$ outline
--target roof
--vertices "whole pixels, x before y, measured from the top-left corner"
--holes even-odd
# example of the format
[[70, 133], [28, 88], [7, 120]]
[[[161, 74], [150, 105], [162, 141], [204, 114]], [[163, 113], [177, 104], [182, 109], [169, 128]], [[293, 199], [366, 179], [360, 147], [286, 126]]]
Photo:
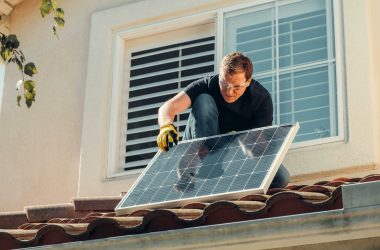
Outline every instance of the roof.
[[0, 249], [9, 249], [65, 243], [69, 242], [82, 241], [126, 235], [133, 235], [161, 231], [174, 230], [242, 221], [250, 221], [260, 219], [340, 209], [343, 208], [342, 193], [342, 185], [346, 185], [380, 180], [380, 175], [371, 175], [363, 178], [341, 178], [330, 181], [319, 182], [312, 185], [290, 185], [283, 189], [269, 189], [266, 195], [253, 194], [242, 197], [238, 200], [218, 201], [211, 203], [190, 203], [180, 208], [165, 208], [150, 210], [137, 210], [128, 215], [116, 216], [113, 210], [121, 199], [121, 197], [74, 198], [72, 203], [52, 205], [25, 207], [25, 212], [0, 213]]

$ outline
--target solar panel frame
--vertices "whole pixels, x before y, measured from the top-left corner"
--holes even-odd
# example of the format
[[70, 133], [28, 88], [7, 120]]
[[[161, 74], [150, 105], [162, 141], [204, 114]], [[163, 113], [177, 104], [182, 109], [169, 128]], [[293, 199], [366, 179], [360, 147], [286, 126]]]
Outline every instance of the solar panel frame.
[[[176, 207], [180, 207], [189, 203], [190, 202], [200, 202], [205, 201], [209, 202], [228, 199], [237, 199], [245, 195], [257, 193], [266, 193], [290, 146], [299, 128], [299, 122], [293, 125], [277, 125], [260, 128], [241, 131], [230, 134], [217, 135], [209, 137], [198, 138], [181, 142], [168, 153], [163, 155], [162, 159], [166, 159], [177, 152], [178, 153], [184, 153], [190, 146], [192, 142], [201, 142], [207, 138], [207, 140], [214, 138], [218, 139], [221, 137], [228, 135], [238, 136], [241, 134], [253, 131], [266, 131], [270, 129], [286, 126], [292, 126], [284, 139], [283, 137], [283, 142], [274, 157], [265, 175], [264, 179], [262, 179], [261, 184], [258, 188], [254, 188], [246, 190], [238, 190], [230, 192], [214, 194], [212, 192], [208, 194], [194, 197], [188, 197], [180, 198], [168, 201], [158, 201], [154, 200], [155, 196], [149, 200], [150, 203], [141, 204], [125, 207], [124, 204], [126, 200], [133, 192], [136, 186], [145, 184], [140, 182], [148, 172], [157, 159], [162, 153], [161, 149], [158, 151], [148, 165], [143, 171], [114, 210], [117, 215], [127, 214], [138, 209], [151, 209], [163, 207], [164, 204], [166, 208]], [[262, 143], [263, 144], [267, 143], [267, 145], [263, 152], [268, 149], [268, 145], [272, 142], [277, 142], [270, 140], [265, 142], [265, 140], [253, 145]], [[171, 166], [162, 165], [160, 169], [152, 173], [161, 173], [158, 171], [165, 167], [168, 167], [172, 169], [175, 164], [170, 164]], [[155, 177], [159, 179], [158, 174], [152, 179], [148, 179], [149, 183], [153, 183]], [[262, 154], [259, 161], [264, 157], [270, 157], [274, 155], [263, 156]], [[256, 142], [260, 141], [261, 132], [256, 140]], [[216, 140], [213, 146], [214, 147], [218, 144], [219, 140]], [[248, 178], [254, 178], [250, 173]], [[159, 192], [164, 192], [164, 189], [156, 191]], [[140, 194], [140, 200], [143, 196], [143, 193]], [[240, 179], [245, 175], [239, 175]], [[243, 160], [246, 162], [248, 158]], [[265, 172], [257, 172], [261, 174]], [[178, 157], [179, 162], [181, 157]], [[251, 158], [254, 160], [258, 158]], [[191, 181], [188, 185], [193, 183]], [[147, 192], [148, 190], [143, 191]]]

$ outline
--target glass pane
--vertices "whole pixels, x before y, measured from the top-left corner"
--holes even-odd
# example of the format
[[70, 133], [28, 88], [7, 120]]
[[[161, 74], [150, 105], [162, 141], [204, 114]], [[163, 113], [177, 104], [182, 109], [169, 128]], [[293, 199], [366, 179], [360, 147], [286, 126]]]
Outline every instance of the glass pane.
[[324, 60], [328, 59], [328, 28], [332, 28], [332, 26], [327, 24], [325, 0], [308, 0], [280, 6], [278, 10], [279, 16], [279, 60], [280, 68], [289, 67]]
[[335, 70], [335, 64], [330, 64], [308, 69], [291, 71], [287, 73], [280, 74], [280, 124], [299, 122], [300, 128], [294, 141], [302, 141], [328, 137], [337, 135], [337, 124], [335, 119], [336, 115], [336, 99], [334, 87], [335, 85], [335, 78], [329, 69]]
[[255, 77], [255, 75], [254, 74], [254, 79], [256, 80], [266, 88], [270, 93], [272, 98], [274, 114], [273, 112], [273, 123], [276, 124], [280, 124], [278, 120], [278, 107], [277, 103], [278, 103], [276, 81], [276, 77], [275, 73], [273, 73], [268, 76], [267, 75], [265, 76]]
[[224, 55], [234, 51], [239, 51], [244, 53], [254, 62], [254, 74], [270, 71], [273, 71], [275, 67], [275, 42], [274, 38], [275, 32], [274, 28], [275, 16], [274, 4], [266, 4], [247, 9], [231, 12], [226, 14], [225, 19], [224, 44]]

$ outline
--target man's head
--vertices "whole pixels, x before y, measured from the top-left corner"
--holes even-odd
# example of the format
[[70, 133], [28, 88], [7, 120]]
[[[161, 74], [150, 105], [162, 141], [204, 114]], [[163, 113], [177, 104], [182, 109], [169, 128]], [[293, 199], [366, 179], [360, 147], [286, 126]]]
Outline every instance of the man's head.
[[219, 74], [219, 79], [220, 91], [224, 99], [228, 103], [232, 103], [236, 101], [240, 97], [243, 95], [251, 80], [252, 73], [253, 69], [252, 63], [250, 59], [239, 52], [234, 52], [225, 56], [222, 60], [220, 65]]

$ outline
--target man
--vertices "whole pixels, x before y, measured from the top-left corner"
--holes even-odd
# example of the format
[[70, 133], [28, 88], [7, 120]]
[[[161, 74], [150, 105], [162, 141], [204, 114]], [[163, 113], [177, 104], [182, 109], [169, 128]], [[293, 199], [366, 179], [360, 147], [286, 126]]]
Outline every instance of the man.
[[[173, 144], [178, 142], [178, 134], [173, 124], [174, 117], [190, 107], [192, 108], [183, 137], [186, 140], [204, 137], [227, 133], [233, 131], [238, 131], [268, 126], [272, 125], [273, 117], [273, 106], [270, 94], [260, 83], [252, 79], [252, 74], [253, 68], [251, 60], [240, 52], [235, 52], [225, 56], [221, 62], [218, 75], [204, 78], [194, 82], [189, 85], [182, 91], [161, 106], [158, 113], [158, 121], [160, 128], [160, 132], [157, 138], [157, 144], [162, 150], [167, 151]], [[287, 185], [289, 178], [289, 174], [285, 168], [281, 166], [272, 183], [271, 187], [283, 187]]]

